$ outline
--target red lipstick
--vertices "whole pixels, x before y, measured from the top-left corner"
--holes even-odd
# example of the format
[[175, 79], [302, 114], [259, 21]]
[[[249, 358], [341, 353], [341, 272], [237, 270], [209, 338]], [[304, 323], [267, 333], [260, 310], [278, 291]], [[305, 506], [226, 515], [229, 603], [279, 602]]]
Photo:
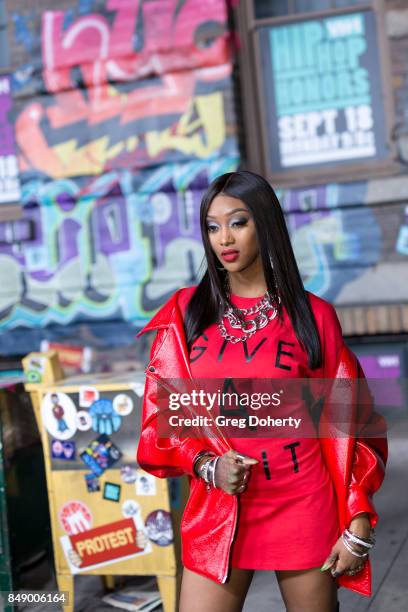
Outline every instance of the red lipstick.
[[225, 261], [230, 262], [235, 261], [239, 256], [239, 251], [235, 250], [226, 250], [221, 253], [221, 256]]

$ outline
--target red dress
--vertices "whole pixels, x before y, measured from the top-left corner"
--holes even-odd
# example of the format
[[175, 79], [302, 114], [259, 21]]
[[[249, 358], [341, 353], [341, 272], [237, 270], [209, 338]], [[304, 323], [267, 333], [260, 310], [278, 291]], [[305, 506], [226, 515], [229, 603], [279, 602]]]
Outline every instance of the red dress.
[[[247, 489], [239, 495], [239, 508], [237, 529], [231, 552], [231, 567], [268, 570], [291, 569], [305, 569], [321, 566], [339, 536], [337, 511], [334, 487], [321, 455], [319, 440], [315, 437], [296, 436], [295, 430], [291, 437], [234, 438], [230, 440], [236, 450], [258, 459], [259, 463], [252, 467]], [[282, 324], [277, 316], [246, 341], [233, 344], [222, 337], [216, 324], [210, 325], [193, 344], [190, 353], [190, 366], [194, 378], [301, 378], [309, 376], [306, 353], [301, 349], [285, 309], [283, 309], [284, 319]], [[305, 402], [301, 402], [290, 415], [302, 418], [302, 427], [314, 427]], [[231, 294], [231, 302], [241, 308], [249, 308], [263, 297], [243, 297]], [[228, 334], [241, 335], [241, 331], [233, 328], [224, 320]], [[337, 345], [343, 342], [340, 327], [336, 339]]]

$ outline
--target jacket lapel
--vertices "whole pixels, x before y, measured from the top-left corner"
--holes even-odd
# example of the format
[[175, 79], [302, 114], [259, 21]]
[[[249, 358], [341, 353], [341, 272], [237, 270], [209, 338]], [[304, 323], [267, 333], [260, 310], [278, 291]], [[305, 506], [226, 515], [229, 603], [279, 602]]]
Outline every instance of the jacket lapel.
[[145, 332], [157, 329], [168, 327], [174, 316], [176, 305], [178, 308], [177, 298], [181, 290], [181, 287], [171, 297], [158, 311], [150, 320], [135, 336], [138, 337]]

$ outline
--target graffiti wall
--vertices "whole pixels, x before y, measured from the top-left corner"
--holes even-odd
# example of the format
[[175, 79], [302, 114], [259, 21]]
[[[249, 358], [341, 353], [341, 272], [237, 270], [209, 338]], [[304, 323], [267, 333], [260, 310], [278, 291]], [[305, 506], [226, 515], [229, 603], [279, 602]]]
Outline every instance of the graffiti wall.
[[141, 326], [178, 286], [194, 282], [203, 254], [199, 235], [198, 212], [202, 193], [215, 176], [236, 168], [239, 162], [232, 97], [232, 54], [227, 26], [227, 10], [224, 0], [152, 0], [118, 0], [67, 2], [41, 2], [30, 10], [20, 1], [10, 3], [10, 35], [18, 62], [13, 75], [15, 137], [18, 148], [24, 218], [16, 222], [0, 224], [0, 319], [4, 330], [74, 324], [83, 321], [128, 321]]
[[340, 306], [347, 305], [403, 302], [408, 300], [408, 284], [400, 281], [406, 276], [408, 260], [408, 205], [403, 202], [374, 204], [375, 181], [338, 184], [328, 184], [315, 187], [279, 192], [280, 200], [284, 209], [295, 253], [306, 288]]
[[[91, 325], [105, 336], [104, 345], [133, 336], [134, 327], [143, 325], [178, 286], [195, 283], [203, 258], [198, 219], [200, 199], [209, 182], [219, 174], [236, 169], [239, 163], [232, 81], [233, 56], [225, 0], [38, 0], [7, 0], [10, 44], [13, 61], [12, 83], [14, 123], [24, 212], [21, 220], [0, 224], [0, 353], [23, 352], [39, 348], [41, 336], [55, 340], [69, 328], [74, 336]], [[404, 276], [408, 253], [408, 210], [406, 204], [373, 205], [374, 182], [360, 182], [278, 191], [306, 288], [339, 305], [408, 300], [408, 285], [395, 280]]]

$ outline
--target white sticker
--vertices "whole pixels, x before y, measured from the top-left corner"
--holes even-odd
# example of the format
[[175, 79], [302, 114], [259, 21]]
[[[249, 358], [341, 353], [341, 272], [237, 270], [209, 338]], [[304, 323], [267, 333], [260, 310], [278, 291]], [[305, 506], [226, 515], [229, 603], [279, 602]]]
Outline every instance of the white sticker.
[[64, 393], [56, 392], [45, 394], [42, 401], [41, 408], [41, 415], [44, 426], [50, 435], [54, 438], [64, 440], [71, 438], [75, 433], [77, 429], [77, 411], [74, 403], [69, 396]]
[[142, 471], [138, 471], [138, 473], [135, 485], [136, 489], [136, 494], [141, 496], [144, 495], [156, 495], [156, 477], [146, 472]]
[[79, 406], [85, 408], [90, 407], [95, 401], [99, 399], [99, 393], [98, 389], [92, 387], [80, 386], [79, 389]]
[[132, 412], [133, 408], [133, 402], [131, 398], [127, 395], [122, 393], [117, 395], [113, 400], [113, 407], [116, 413], [121, 416], [127, 416]]
[[37, 356], [33, 357], [31, 357], [28, 362], [28, 368], [29, 370], [33, 370], [39, 372], [40, 374], [44, 374], [46, 361], [46, 358]]
[[80, 431], [88, 431], [92, 426], [92, 419], [90, 415], [87, 411], [83, 410], [81, 410], [77, 412], [77, 429]]
[[133, 518], [135, 521], [137, 515], [140, 514], [140, 504], [136, 501], [132, 499], [127, 499], [122, 505], [122, 513], [125, 518]]
[[123, 466], [122, 466], [120, 471], [121, 477], [124, 482], [128, 484], [131, 484], [136, 481], [137, 477], [137, 469], [129, 465], [125, 465]]

